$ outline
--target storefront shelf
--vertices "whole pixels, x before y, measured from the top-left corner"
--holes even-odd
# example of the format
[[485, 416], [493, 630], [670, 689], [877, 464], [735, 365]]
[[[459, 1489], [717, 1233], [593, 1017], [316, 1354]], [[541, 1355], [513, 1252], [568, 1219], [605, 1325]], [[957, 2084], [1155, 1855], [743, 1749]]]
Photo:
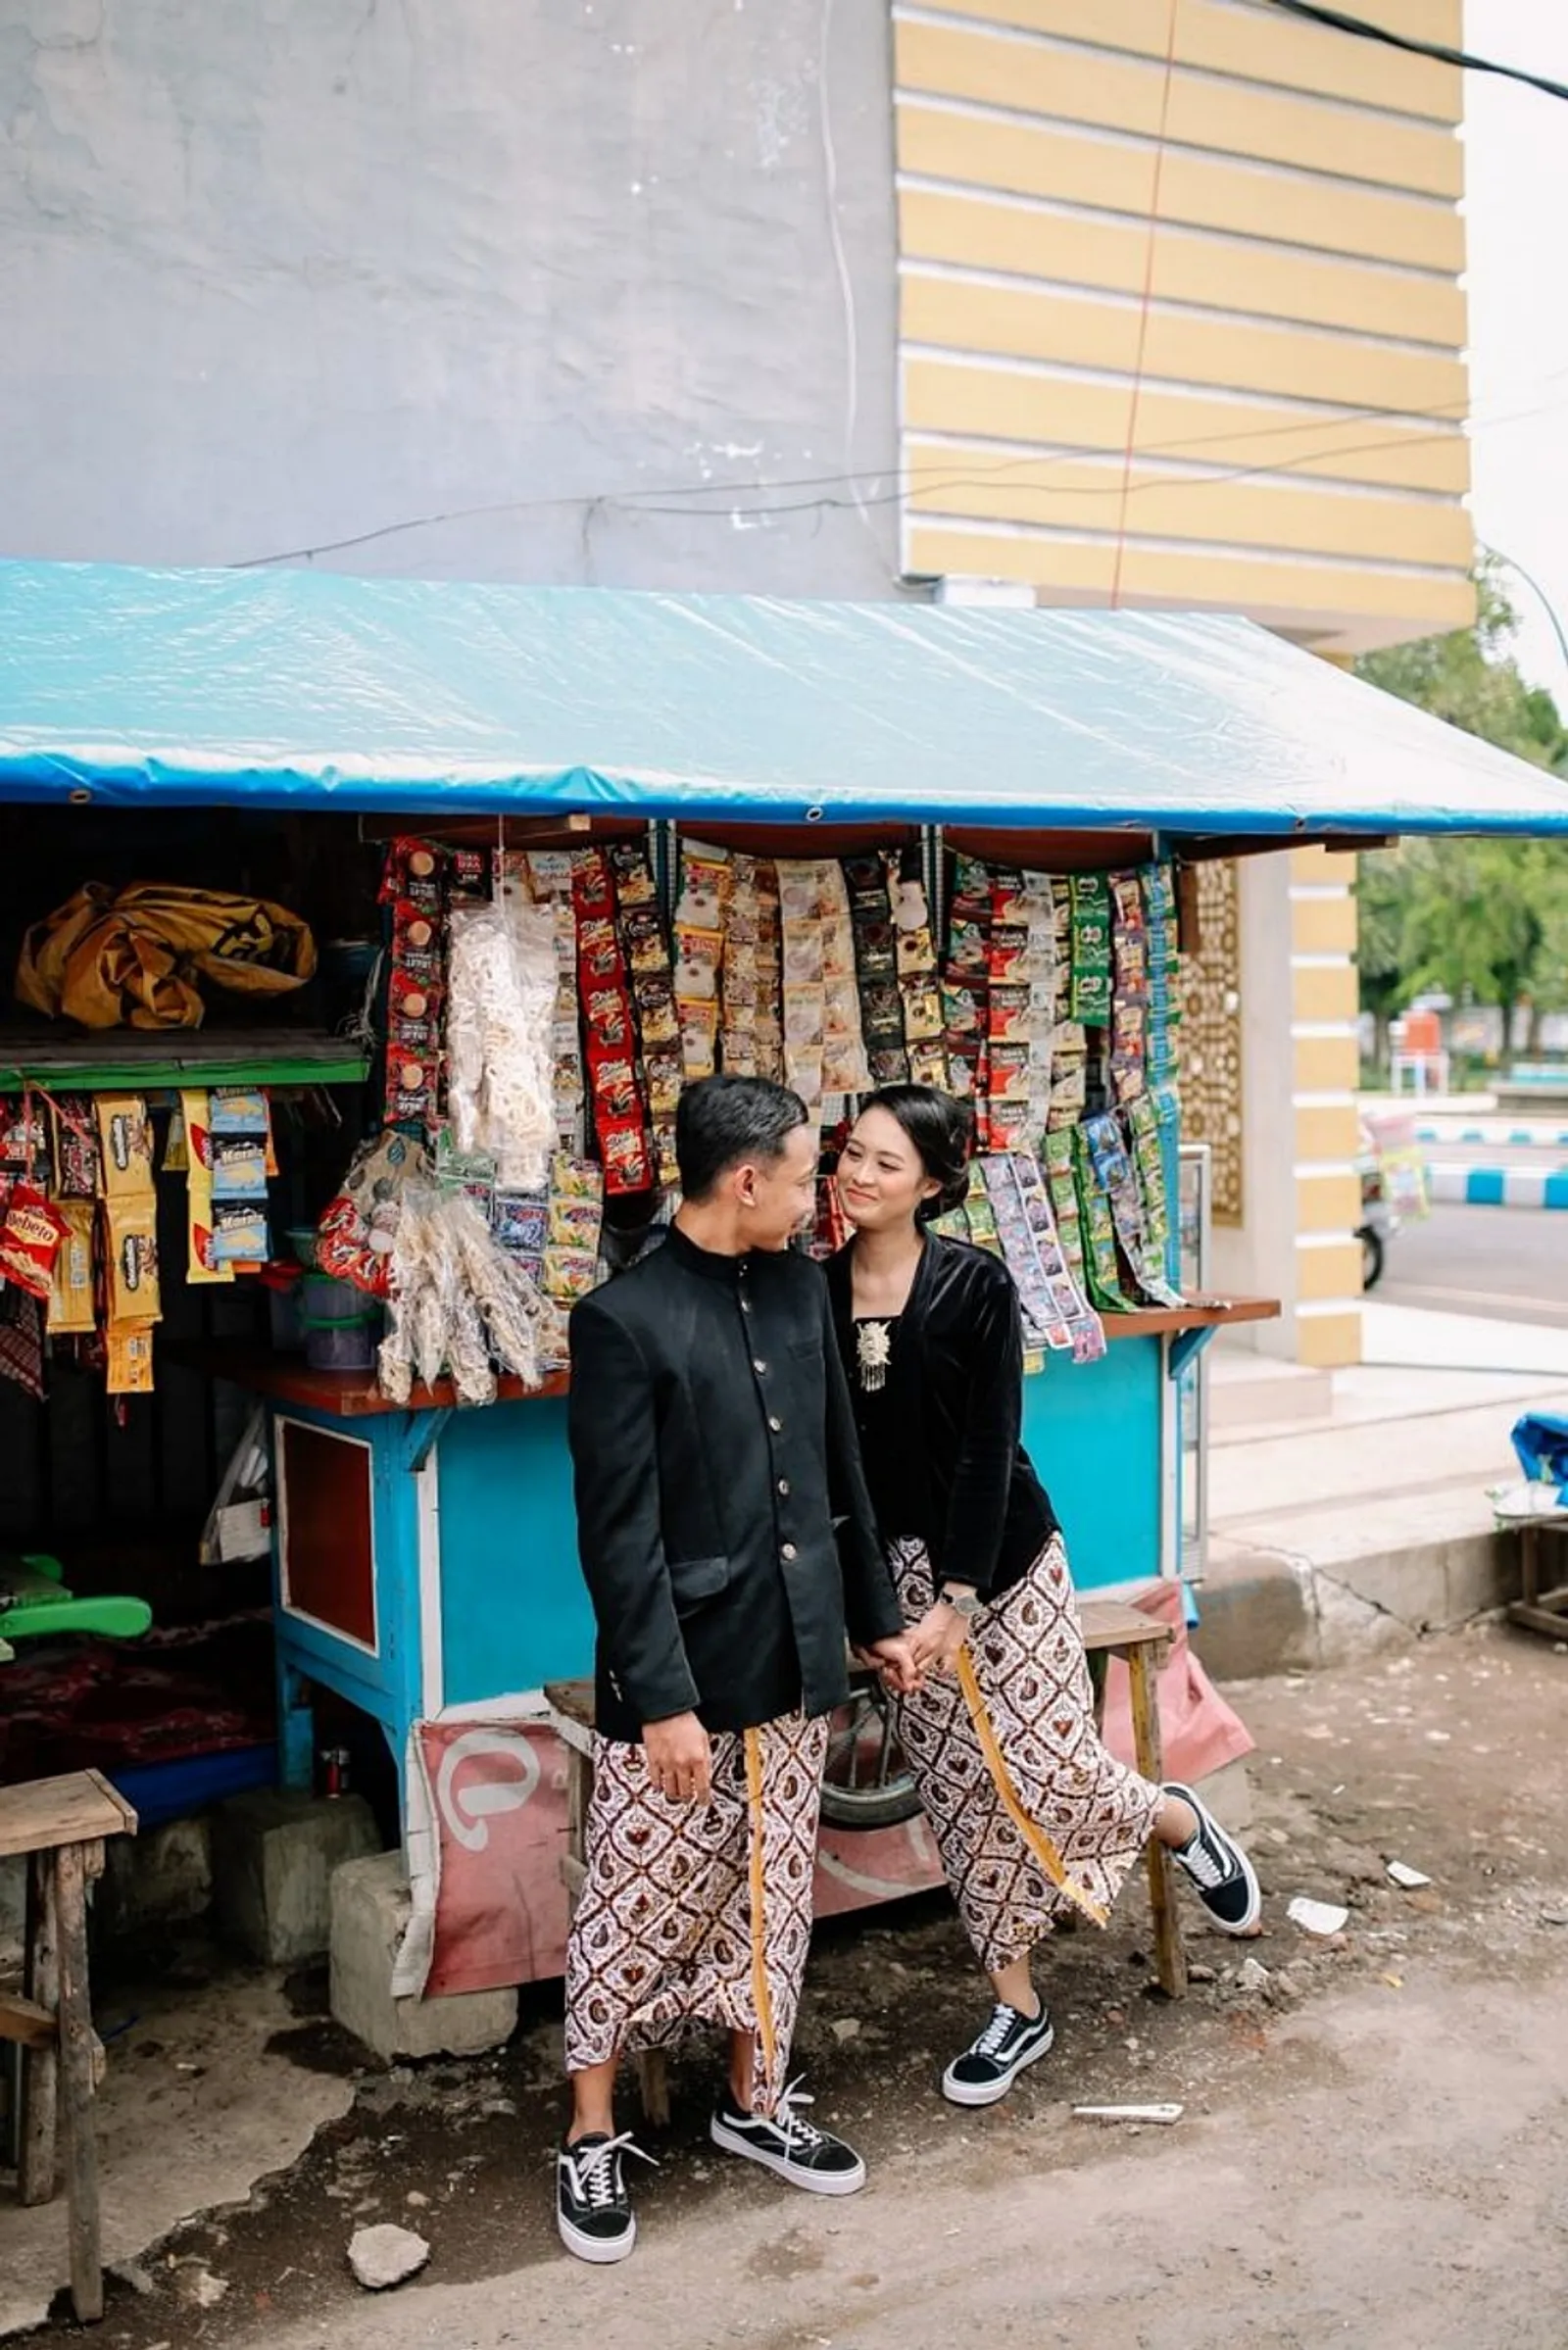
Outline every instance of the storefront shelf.
[[[226, 1381], [272, 1401], [348, 1419], [385, 1415], [400, 1410], [417, 1412], [457, 1408], [458, 1398], [452, 1381], [443, 1379], [430, 1387], [416, 1385], [407, 1405], [396, 1404], [375, 1388], [365, 1370], [316, 1369], [299, 1357], [232, 1345], [183, 1345], [176, 1342], [164, 1348], [167, 1359], [200, 1370], [212, 1378]], [[548, 1376], [541, 1388], [529, 1390], [514, 1376], [503, 1375], [497, 1381], [498, 1402], [564, 1395], [568, 1384], [564, 1373]]]
[[250, 1031], [116, 1031], [53, 1036], [31, 1031], [0, 1031], [0, 1093], [18, 1093], [30, 1086], [61, 1093], [106, 1092], [123, 1088], [140, 1093], [184, 1087], [358, 1085], [366, 1080], [369, 1063], [364, 1051], [322, 1030], [260, 1030]]
[[[414, 1388], [407, 1406], [396, 1405], [376, 1389], [365, 1371], [314, 1369], [300, 1358], [232, 1345], [183, 1346], [176, 1343], [167, 1348], [168, 1357], [278, 1402], [349, 1418], [382, 1415], [402, 1408], [413, 1412], [455, 1408], [457, 1394], [450, 1380]], [[1143, 1310], [1104, 1317], [1107, 1339], [1144, 1338], [1188, 1330], [1274, 1318], [1280, 1310], [1277, 1300], [1238, 1297], [1170, 1309]], [[512, 1401], [563, 1395], [570, 1385], [565, 1372], [549, 1375], [538, 1389], [528, 1390], [513, 1375], [499, 1377], [497, 1401]]]
[[1278, 1300], [1252, 1297], [1224, 1299], [1212, 1299], [1166, 1309], [1142, 1309], [1102, 1316], [1107, 1340], [1152, 1336], [1278, 1318], [1281, 1308]]

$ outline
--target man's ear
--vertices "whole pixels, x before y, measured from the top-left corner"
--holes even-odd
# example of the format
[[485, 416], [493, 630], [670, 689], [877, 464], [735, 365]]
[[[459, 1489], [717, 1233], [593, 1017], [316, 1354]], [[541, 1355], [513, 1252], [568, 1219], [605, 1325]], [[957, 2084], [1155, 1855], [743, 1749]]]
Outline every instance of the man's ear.
[[731, 1172], [730, 1183], [733, 1197], [740, 1205], [750, 1207], [756, 1204], [757, 1193], [757, 1168], [752, 1162], [741, 1161]]

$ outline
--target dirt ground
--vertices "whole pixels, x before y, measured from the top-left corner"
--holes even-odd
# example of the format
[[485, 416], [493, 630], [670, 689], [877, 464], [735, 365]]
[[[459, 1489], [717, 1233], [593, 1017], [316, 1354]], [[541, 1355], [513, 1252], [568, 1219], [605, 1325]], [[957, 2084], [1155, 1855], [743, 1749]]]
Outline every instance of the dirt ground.
[[[1312, 2350], [1331, 2341], [1380, 2350], [1568, 2350], [1568, 1654], [1530, 1636], [1483, 1626], [1347, 1672], [1231, 1689], [1256, 1738], [1252, 1845], [1266, 1892], [1264, 1939], [1240, 1947], [1203, 1932], [1188, 1903], [1198, 1980], [1186, 2003], [1167, 2003], [1152, 1983], [1144, 1893], [1130, 1888], [1110, 1933], [1060, 1935], [1037, 1969], [1057, 2020], [1057, 2048], [999, 2108], [963, 2114], [937, 2097], [935, 2075], [984, 2013], [969, 1960], [946, 1901], [935, 1896], [819, 1932], [796, 2051], [823, 2120], [853, 2135], [874, 2167], [870, 2189], [851, 2204], [803, 2197], [713, 2152], [704, 2135], [713, 2066], [699, 2053], [676, 2068], [672, 2130], [642, 2134], [660, 2169], [632, 2165], [642, 2240], [624, 2267], [589, 2273], [561, 2253], [552, 2226], [551, 2152], [560, 2122], [558, 1995], [530, 1994], [516, 2038], [495, 2059], [360, 2074], [352, 2111], [322, 2129], [295, 2167], [172, 2237], [111, 2286], [103, 2350], [489, 2350], [503, 2344], [781, 2350], [944, 2350], [958, 2338], [1104, 2350]], [[344, 2250], [354, 2226], [386, 2219], [417, 2228], [433, 2251], [418, 2281], [371, 2301], [350, 2279]], [[283, 2051], [306, 2072], [355, 2070], [356, 2054], [322, 2016], [320, 1982], [300, 1978]], [[1103, 2126], [1071, 2118], [1073, 2102], [1181, 2101], [1174, 2128]], [[1348, 1931], [1334, 1946], [1305, 1936], [1284, 1914], [1297, 1892], [1349, 1905]], [[1396, 1891], [1384, 1874], [1391, 1857], [1430, 1874], [1430, 1890]], [[59, 2323], [27, 2339], [61, 2345], [82, 2335]], [[1236, 1981], [1249, 1955], [1268, 1972], [1255, 1988]]]

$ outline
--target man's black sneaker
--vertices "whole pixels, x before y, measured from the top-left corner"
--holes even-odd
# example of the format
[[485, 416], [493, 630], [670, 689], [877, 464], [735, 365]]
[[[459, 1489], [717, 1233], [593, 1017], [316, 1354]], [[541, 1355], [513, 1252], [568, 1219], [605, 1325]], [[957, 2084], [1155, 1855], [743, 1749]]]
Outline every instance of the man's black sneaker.
[[1243, 1849], [1229, 1836], [1191, 1788], [1180, 1783], [1166, 1783], [1162, 1791], [1190, 1805], [1199, 1820], [1198, 1832], [1187, 1845], [1172, 1849], [1172, 1857], [1194, 1884], [1210, 1918], [1221, 1931], [1234, 1935], [1250, 1935], [1258, 1924], [1261, 1907], [1260, 1889], [1251, 1864]]
[[988, 2105], [1004, 2098], [1020, 2073], [1049, 2052], [1054, 2044], [1054, 2027], [1044, 2002], [1033, 2019], [1005, 2004], [997, 2004], [990, 2019], [970, 2046], [947, 2068], [941, 2081], [942, 2093], [952, 2103], [971, 2107]]
[[807, 2191], [827, 2195], [848, 2195], [863, 2187], [867, 2176], [864, 2162], [846, 2143], [805, 2120], [798, 2108], [812, 2101], [799, 2094], [793, 2083], [781, 2096], [772, 2118], [742, 2114], [727, 2096], [710, 2119], [710, 2138], [715, 2145], [760, 2165]]
[[632, 2141], [629, 2131], [614, 2137], [595, 2131], [558, 2149], [558, 2227], [564, 2244], [578, 2258], [596, 2264], [615, 2263], [629, 2255], [636, 2241], [636, 2224], [623, 2179], [622, 2154], [628, 2151], [652, 2162]]

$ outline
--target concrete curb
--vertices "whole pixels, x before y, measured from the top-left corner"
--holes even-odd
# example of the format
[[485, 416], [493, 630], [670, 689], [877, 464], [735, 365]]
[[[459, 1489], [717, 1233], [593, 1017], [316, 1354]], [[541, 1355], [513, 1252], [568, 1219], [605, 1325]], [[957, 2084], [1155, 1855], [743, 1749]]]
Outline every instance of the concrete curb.
[[1211, 1538], [1207, 1572], [1196, 1594], [1200, 1620], [1192, 1637], [1195, 1652], [1217, 1681], [1245, 1680], [1353, 1664], [1375, 1650], [1402, 1646], [1425, 1634], [1451, 1630], [1503, 1604], [1518, 1589], [1517, 1536], [1509, 1532], [1492, 1531], [1413, 1543], [1322, 1564], [1295, 1551]]
[[1568, 1209], [1568, 1168], [1553, 1169], [1474, 1167], [1459, 1163], [1433, 1163], [1427, 1168], [1429, 1191], [1433, 1202], [1541, 1209]]

